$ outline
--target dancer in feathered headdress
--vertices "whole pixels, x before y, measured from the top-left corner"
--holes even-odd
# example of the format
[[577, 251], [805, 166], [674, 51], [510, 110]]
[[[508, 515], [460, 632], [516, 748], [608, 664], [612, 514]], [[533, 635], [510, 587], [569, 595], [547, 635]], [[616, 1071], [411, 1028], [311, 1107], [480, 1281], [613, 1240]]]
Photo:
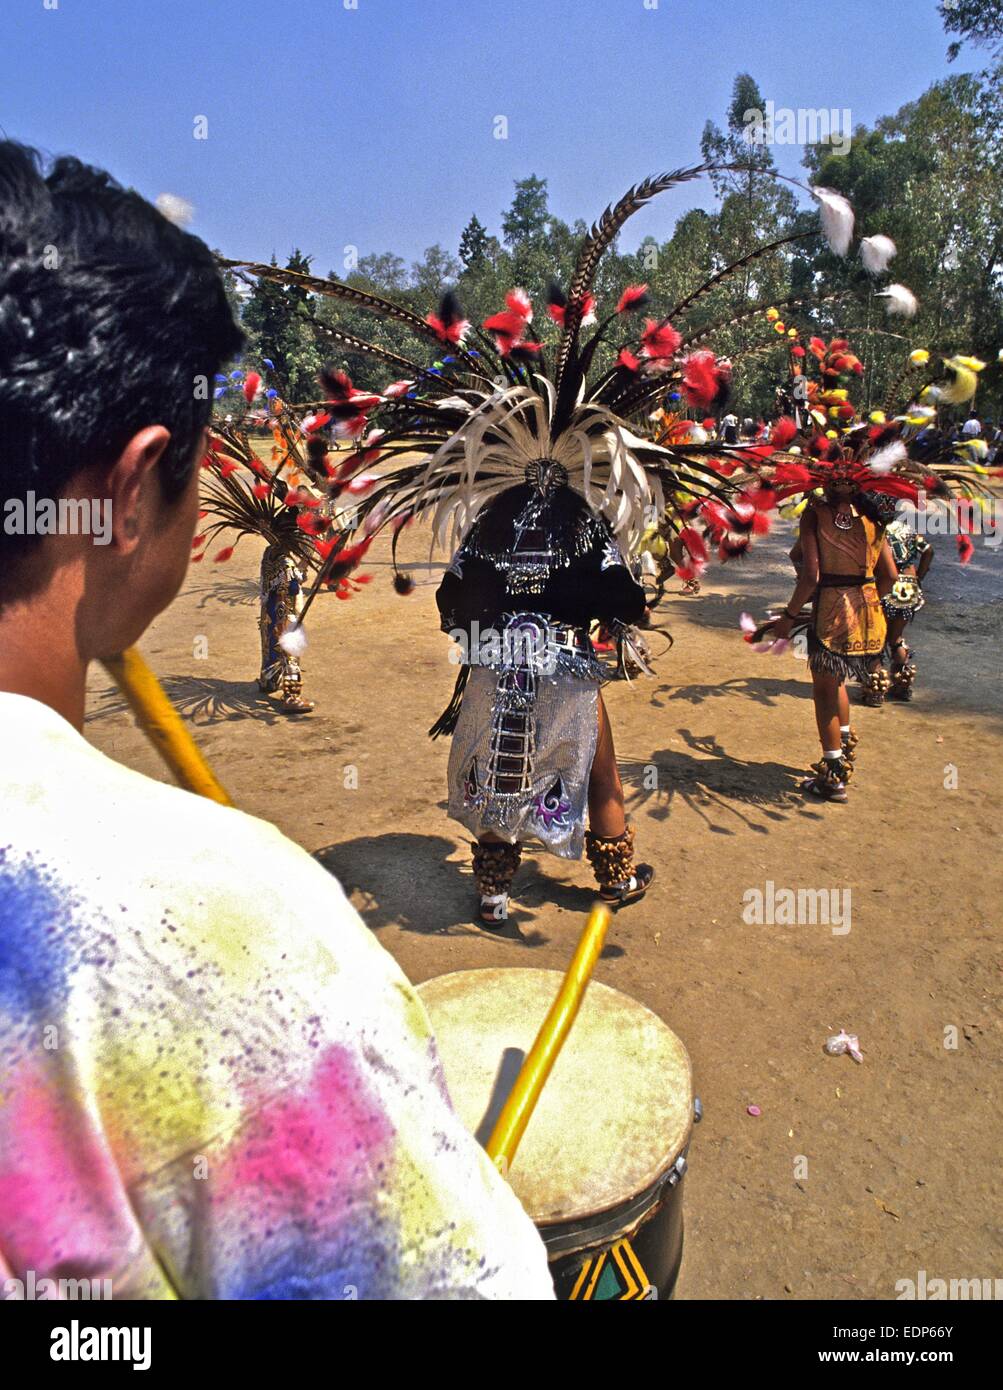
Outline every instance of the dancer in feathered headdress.
[[346, 599], [366, 577], [351, 574], [364, 554], [364, 545], [348, 546], [350, 529], [343, 520], [338, 498], [349, 498], [366, 483], [363, 458], [353, 450], [339, 466], [330, 461], [327, 429], [333, 421], [330, 412], [311, 412], [298, 424], [274, 388], [264, 389], [258, 372], [233, 373], [217, 391], [217, 400], [231, 393], [249, 405], [262, 395], [273, 440], [268, 464], [256, 454], [242, 421], [231, 419], [211, 432], [203, 465], [209, 476], [203, 488], [204, 514], [211, 520], [195, 539], [193, 562], [203, 562], [210, 542], [224, 531], [235, 533], [235, 541], [213, 554], [215, 563], [229, 560], [241, 535], [255, 535], [266, 541], [259, 568], [261, 661], [257, 687], [264, 693], [276, 697], [277, 708], [290, 715], [309, 713], [315, 705], [303, 697], [301, 659], [306, 644], [300, 621], [305, 606], [307, 578], [323, 571], [325, 586]]
[[[728, 488], [712, 458], [721, 448], [698, 442], [656, 444], [630, 422], [645, 418], [676, 380], [689, 403], [706, 411], [723, 401], [731, 368], [700, 343], [712, 329], [685, 335], [669, 315], [647, 316], [627, 337], [620, 329], [648, 308], [647, 286], [629, 286], [611, 311], [598, 318], [593, 286], [600, 259], [628, 218], [656, 195], [707, 170], [701, 165], [644, 181], [606, 210], [581, 247], [570, 285], [548, 292], [548, 316], [560, 329], [559, 340], [549, 346], [534, 326], [533, 305], [523, 289], [510, 290], [503, 308], [474, 330], [452, 294], [428, 317], [351, 286], [255, 263], [227, 261], [236, 270], [334, 298], [406, 326], [440, 355], [430, 367], [315, 320], [318, 332], [339, 348], [375, 356], [398, 375], [370, 412], [380, 428], [359, 436], [359, 447], [377, 453], [384, 471], [359, 508], [364, 528], [399, 527], [418, 515], [431, 519], [435, 541], [455, 551], [438, 596], [444, 628], [462, 638], [463, 666], [452, 703], [431, 733], [451, 732], [450, 812], [475, 834], [474, 867], [484, 922], [503, 921], [522, 842], [533, 839], [564, 858], [588, 854], [605, 900], [619, 906], [644, 896], [654, 872], [635, 862], [608, 718], [598, 689], [602, 673], [588, 638], [589, 621], [600, 618], [621, 636], [644, 613], [645, 599], [623, 557], [662, 513], [668, 496], [726, 501]], [[840, 196], [818, 190], [826, 233], [843, 238], [853, 214]], [[719, 274], [676, 307], [679, 313], [721, 279]], [[739, 265], [797, 239], [796, 235], [750, 253]], [[400, 591], [408, 591], [408, 577], [396, 575]]]
[[904, 640], [906, 627], [912, 622], [925, 603], [922, 583], [934, 559], [931, 543], [903, 518], [899, 518], [889, 524], [886, 532], [897, 571], [895, 583], [883, 601], [888, 628], [886, 649], [891, 661], [889, 688], [880, 692], [892, 700], [911, 701], [917, 670], [912, 649]]
[[[1000, 472], [986, 467], [987, 447], [979, 438], [958, 437], [936, 426], [938, 407], [965, 405], [973, 399], [985, 363], [973, 357], [956, 355], [933, 360], [934, 380], [927, 381], [918, 394], [918, 404], [910, 406], [903, 419], [907, 444], [916, 460], [930, 469], [942, 497], [948, 493], [952, 499], [951, 520], [955, 525], [961, 562], [966, 564], [974, 550], [970, 532], [988, 505], [993, 485], [991, 479]], [[885, 656], [890, 664], [886, 682], [882, 679], [878, 693], [869, 692], [870, 700], [878, 704], [884, 696], [897, 701], [911, 701], [917, 672], [915, 652], [905, 640], [906, 629], [926, 602], [922, 584], [933, 560], [933, 548], [919, 526], [928, 519], [925, 507], [918, 512], [915, 525], [901, 517], [889, 525], [887, 533], [899, 577], [883, 602], [888, 623], [888, 640]], [[915, 349], [890, 391], [888, 400], [893, 400], [909, 373], [929, 367], [932, 353], [925, 349]]]
[[[890, 682], [882, 662], [899, 572], [887, 532], [902, 501], [920, 505], [927, 497], [941, 502], [961, 518], [963, 501], [989, 492], [978, 468], [946, 451], [929, 430], [932, 411], [914, 406], [893, 420], [876, 411], [868, 422], [860, 421], [841, 380], [857, 372], [857, 361], [845, 340], [812, 340], [813, 351], [829, 380], [810, 406], [810, 431], [800, 434], [792, 418], [778, 420], [771, 438], [779, 454], [750, 474], [749, 487], [768, 506], [798, 498], [803, 501], [798, 542], [791, 554], [798, 574], [792, 599], [780, 616], [759, 626], [745, 617], [746, 639], [759, 646], [768, 636], [777, 652], [794, 636], [803, 633], [813, 682], [814, 703], [823, 756], [802, 784], [805, 791], [822, 799], [844, 801], [854, 766], [857, 738], [850, 726], [846, 681], [859, 678], [865, 688], [865, 703], [880, 703]], [[971, 551], [968, 536], [958, 536], [963, 561]]]

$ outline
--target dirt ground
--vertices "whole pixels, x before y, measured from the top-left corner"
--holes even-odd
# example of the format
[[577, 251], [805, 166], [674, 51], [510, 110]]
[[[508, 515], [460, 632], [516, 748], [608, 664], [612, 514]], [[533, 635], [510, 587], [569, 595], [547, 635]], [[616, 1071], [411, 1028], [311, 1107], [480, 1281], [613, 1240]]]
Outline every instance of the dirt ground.
[[[794, 658], [757, 655], [739, 639], [738, 615], [790, 597], [785, 530], [736, 566], [714, 568], [699, 598], [671, 594], [657, 616], [676, 638], [651, 678], [605, 692], [640, 850], [659, 872], [649, 898], [615, 918], [596, 977], [642, 1001], [670, 1024], [689, 1048], [705, 1115], [691, 1146], [680, 1298], [890, 1298], [899, 1279], [1001, 1276], [1000, 1135], [1000, 846], [1003, 703], [1000, 692], [1003, 556], [982, 546], [964, 571], [944, 540], [926, 588], [930, 599], [913, 632], [921, 672], [915, 703], [853, 713], [861, 737], [857, 778], [845, 807], [805, 804], [794, 778], [816, 754], [806, 667]], [[257, 693], [257, 544], [243, 540], [228, 565], [193, 565], [180, 600], [148, 632], [142, 648], [238, 806], [275, 822], [335, 872], [374, 932], [414, 981], [469, 966], [565, 966], [593, 896], [587, 866], [529, 853], [517, 881], [518, 907], [507, 939], [485, 934], [470, 922], [473, 894], [466, 834], [443, 813], [448, 742], [424, 737], [453, 688], [433, 598], [440, 566], [428, 564], [427, 534], [410, 532], [402, 549], [419, 586], [409, 599], [392, 593], [386, 550], [371, 551], [374, 581], [348, 604], [326, 596], [315, 605], [304, 675], [314, 715], [291, 721]], [[850, 931], [834, 933], [830, 925], [747, 925], [744, 893], [779, 888], [852, 889]], [[116, 758], [157, 777], [166, 775], [100, 670], [93, 677], [87, 736]], [[841, 1027], [859, 1035], [865, 1062], [823, 1054], [824, 1038]]]

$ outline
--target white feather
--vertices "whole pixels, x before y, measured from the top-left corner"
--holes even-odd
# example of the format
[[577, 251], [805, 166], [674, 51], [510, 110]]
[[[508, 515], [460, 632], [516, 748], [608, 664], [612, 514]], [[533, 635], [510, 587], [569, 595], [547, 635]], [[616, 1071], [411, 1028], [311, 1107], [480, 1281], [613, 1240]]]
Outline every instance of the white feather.
[[297, 623], [285, 631], [278, 639], [278, 645], [288, 656], [297, 657], [302, 655], [306, 649], [308, 644], [305, 632]]
[[155, 199], [155, 205], [162, 215], [179, 227], [187, 227], [191, 222], [194, 215], [194, 206], [184, 198], [170, 193], [162, 193]]
[[897, 248], [893, 240], [885, 235], [877, 235], [863, 238], [860, 244], [860, 254], [865, 268], [871, 275], [879, 275], [884, 273], [890, 262], [897, 252]]
[[897, 440], [876, 452], [867, 462], [867, 467], [871, 473], [882, 475], [890, 473], [895, 466], [907, 458], [908, 454], [906, 447], [902, 441]]
[[914, 317], [919, 307], [915, 294], [905, 286], [900, 284], [894, 284], [889, 286], [876, 297], [887, 299], [886, 309], [888, 313], [908, 317]]
[[852, 241], [854, 222], [854, 213], [852, 207], [846, 198], [833, 190], [821, 187], [814, 187], [810, 190], [820, 204], [820, 215], [823, 233], [830, 247], [836, 255], [846, 256]]

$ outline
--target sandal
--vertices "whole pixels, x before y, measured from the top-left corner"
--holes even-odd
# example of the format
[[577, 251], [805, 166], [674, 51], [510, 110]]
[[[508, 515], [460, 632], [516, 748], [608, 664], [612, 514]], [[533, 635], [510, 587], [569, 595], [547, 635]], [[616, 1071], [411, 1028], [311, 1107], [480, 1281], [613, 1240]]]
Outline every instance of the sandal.
[[838, 759], [823, 758], [813, 766], [812, 775], [801, 780], [800, 787], [805, 794], [814, 796], [821, 800], [842, 803], [847, 801], [847, 783], [852, 775], [852, 765], [842, 757]]
[[622, 835], [615, 837], [605, 837], [586, 832], [585, 849], [600, 889], [600, 899], [616, 909], [643, 898], [654, 877], [654, 868], [646, 864], [634, 864], [634, 828], [628, 825]]
[[481, 925], [488, 929], [498, 930], [507, 920], [508, 914], [509, 895], [505, 893], [490, 895], [485, 895], [480, 898], [479, 920]]
[[300, 695], [288, 695], [281, 698], [278, 702], [278, 708], [284, 713], [297, 715], [310, 713], [315, 707], [315, 702], [306, 700]]
[[618, 885], [611, 885], [600, 888], [599, 896], [602, 901], [611, 905], [616, 910], [644, 897], [655, 875], [653, 866], [639, 863], [628, 881]]
[[471, 846], [474, 878], [479, 892], [479, 905], [478, 922], [487, 929], [499, 930], [508, 918], [509, 888], [520, 863], [521, 847], [518, 843], [492, 842], [473, 842]]

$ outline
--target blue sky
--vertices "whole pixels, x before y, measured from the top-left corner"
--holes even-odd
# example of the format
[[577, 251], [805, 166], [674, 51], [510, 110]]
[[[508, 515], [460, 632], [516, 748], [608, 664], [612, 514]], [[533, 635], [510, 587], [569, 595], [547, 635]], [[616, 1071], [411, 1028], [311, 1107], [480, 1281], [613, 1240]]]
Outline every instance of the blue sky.
[[[980, 65], [977, 50], [950, 66], [934, 0], [800, 0], [347, 0], [46, 0], [9, 0], [5, 8], [0, 123], [9, 135], [54, 153], [71, 152], [104, 167], [151, 198], [166, 190], [187, 198], [197, 208], [192, 230], [228, 254], [251, 258], [284, 257], [295, 243], [313, 255], [319, 272], [341, 267], [344, 246], [416, 257], [435, 241], [453, 250], [472, 211], [495, 232], [515, 179], [534, 173], [548, 180], [552, 210], [562, 218], [590, 220], [641, 176], [699, 160], [699, 136], [708, 116], [722, 123], [736, 72], [748, 69], [777, 106], [850, 109], [854, 125], [892, 112], [942, 75]], [[678, 213], [709, 197], [706, 185], [673, 191], [635, 219], [624, 245], [636, 245], [642, 234], [668, 235]], [[799, 150], [776, 151], [782, 170], [798, 174]], [[207, 117], [208, 139], [193, 139], [195, 117]], [[508, 119], [508, 139], [493, 137], [498, 115]]]

